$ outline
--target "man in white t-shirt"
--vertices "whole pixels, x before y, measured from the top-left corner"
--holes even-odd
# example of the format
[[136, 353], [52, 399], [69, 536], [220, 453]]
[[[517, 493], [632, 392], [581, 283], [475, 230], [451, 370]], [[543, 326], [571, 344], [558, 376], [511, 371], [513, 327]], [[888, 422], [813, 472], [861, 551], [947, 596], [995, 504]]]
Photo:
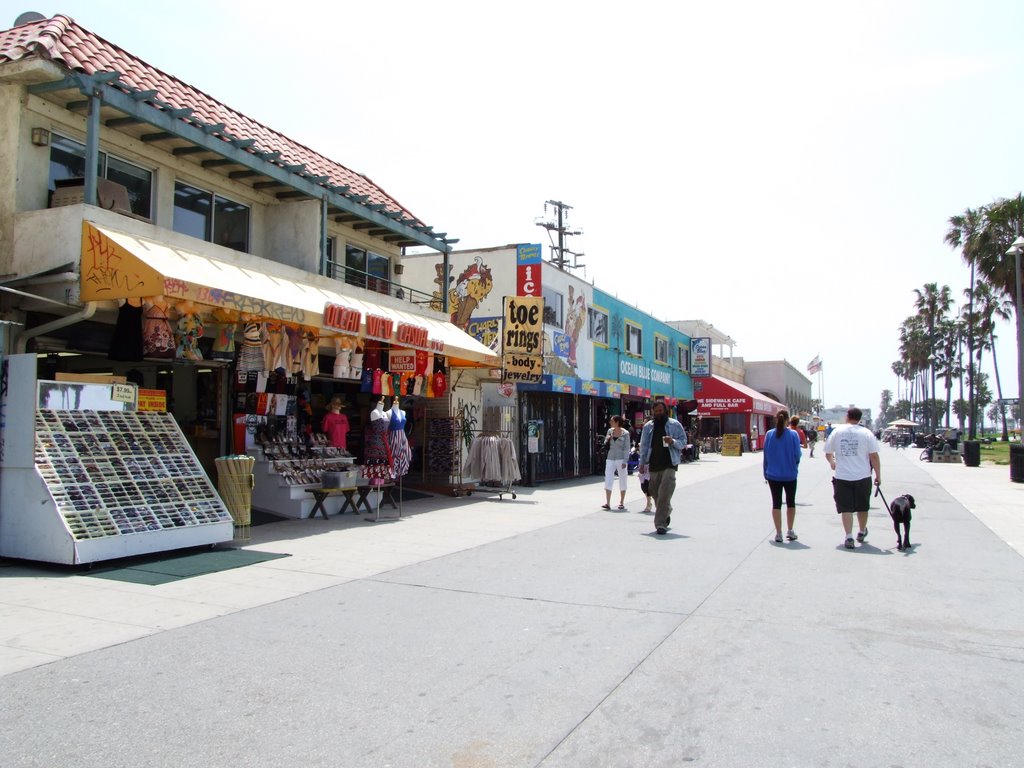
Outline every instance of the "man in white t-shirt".
[[844, 546], [848, 549], [854, 549], [855, 545], [852, 533], [853, 513], [857, 514], [859, 526], [857, 540], [863, 543], [867, 535], [867, 520], [872, 487], [871, 474], [873, 469], [875, 477], [874, 485], [880, 485], [879, 443], [872, 432], [859, 424], [863, 414], [859, 408], [851, 407], [847, 414], [847, 423], [834, 429], [826, 440], [824, 448], [825, 456], [834, 472], [833, 487], [837, 511], [841, 516], [846, 536]]

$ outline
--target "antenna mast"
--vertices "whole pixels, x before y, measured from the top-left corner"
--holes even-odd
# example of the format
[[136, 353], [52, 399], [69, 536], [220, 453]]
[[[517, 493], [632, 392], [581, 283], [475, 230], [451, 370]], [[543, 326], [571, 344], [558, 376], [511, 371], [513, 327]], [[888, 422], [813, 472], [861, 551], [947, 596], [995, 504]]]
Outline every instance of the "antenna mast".
[[[566, 248], [566, 238], [572, 236], [583, 235], [582, 228], [571, 229], [568, 225], [568, 212], [573, 207], [561, 201], [547, 200], [544, 207], [545, 215], [536, 219], [535, 224], [548, 230], [552, 252], [551, 263], [562, 270], [577, 269], [585, 266], [580, 260], [585, 254], [581, 252], [574, 252]], [[553, 218], [549, 215], [548, 206], [552, 207]]]

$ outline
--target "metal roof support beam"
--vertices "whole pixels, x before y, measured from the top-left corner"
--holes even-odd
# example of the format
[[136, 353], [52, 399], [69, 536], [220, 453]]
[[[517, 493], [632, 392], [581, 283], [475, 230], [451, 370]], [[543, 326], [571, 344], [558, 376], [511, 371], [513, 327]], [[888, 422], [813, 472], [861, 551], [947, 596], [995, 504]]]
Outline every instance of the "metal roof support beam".
[[236, 161], [224, 158], [219, 158], [204, 160], [201, 164], [203, 168], [213, 168], [225, 165], [239, 164]]
[[[186, 121], [172, 117], [167, 111], [144, 101], [137, 101], [132, 95], [117, 87], [101, 88], [105, 84], [119, 76], [116, 72], [87, 75], [77, 73], [71, 77], [79, 83], [79, 88], [85, 95], [91, 95], [93, 89], [102, 89], [102, 102], [128, 116], [137, 117], [161, 131], [207, 149], [244, 167], [257, 171], [268, 178], [280, 182], [279, 186], [289, 187], [312, 198], [322, 199], [325, 188], [280, 166], [257, 157], [253, 152], [246, 150], [256, 144], [256, 140], [229, 136], [215, 137]], [[416, 243], [440, 251], [451, 251], [439, 237], [394, 220], [380, 212], [371, 210], [362, 205], [369, 196], [347, 196], [338, 193], [335, 187], [328, 190], [328, 204], [367, 220], [398, 234], [403, 234]], [[96, 115], [98, 135], [99, 109]]]
[[172, 150], [172, 154], [176, 156], [181, 156], [199, 153], [207, 152], [211, 151], [204, 147], [196, 146], [187, 146], [185, 147], [179, 147]]
[[106, 120], [104, 124], [110, 128], [117, 128], [123, 126], [135, 124], [142, 122], [138, 117], [120, 117]]
[[89, 205], [96, 206], [98, 202], [98, 172], [100, 119], [103, 103], [101, 97], [101, 88], [97, 84], [90, 95], [89, 104], [89, 111], [87, 119], [87, 129], [85, 153], [84, 186], [84, 202]]
[[250, 169], [230, 172], [228, 175], [229, 178], [234, 179], [241, 179], [259, 175], [259, 173]]

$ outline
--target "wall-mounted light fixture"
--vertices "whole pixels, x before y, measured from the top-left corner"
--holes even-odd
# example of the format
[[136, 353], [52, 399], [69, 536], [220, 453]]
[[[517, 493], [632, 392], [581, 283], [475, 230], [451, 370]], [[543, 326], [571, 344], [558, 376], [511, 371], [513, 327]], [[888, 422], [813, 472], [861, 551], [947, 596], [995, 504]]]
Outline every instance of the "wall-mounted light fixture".
[[32, 129], [31, 134], [31, 141], [34, 146], [50, 146], [50, 131], [44, 128], [37, 127]]
[[400, 263], [395, 263], [393, 266], [393, 270], [395, 275], [402, 275], [404, 272], [404, 265]]

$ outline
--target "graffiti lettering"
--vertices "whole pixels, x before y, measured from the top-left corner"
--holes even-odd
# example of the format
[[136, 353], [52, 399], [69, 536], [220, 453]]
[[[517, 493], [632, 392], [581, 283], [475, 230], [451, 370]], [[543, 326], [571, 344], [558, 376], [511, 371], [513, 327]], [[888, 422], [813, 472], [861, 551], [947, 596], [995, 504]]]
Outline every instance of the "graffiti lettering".
[[98, 233], [90, 232], [87, 238], [86, 254], [83, 263], [84, 270], [83, 281], [91, 284], [97, 292], [107, 292], [128, 293], [144, 285], [143, 277], [137, 273], [124, 271], [121, 268], [122, 257], [118, 253], [117, 246]]

